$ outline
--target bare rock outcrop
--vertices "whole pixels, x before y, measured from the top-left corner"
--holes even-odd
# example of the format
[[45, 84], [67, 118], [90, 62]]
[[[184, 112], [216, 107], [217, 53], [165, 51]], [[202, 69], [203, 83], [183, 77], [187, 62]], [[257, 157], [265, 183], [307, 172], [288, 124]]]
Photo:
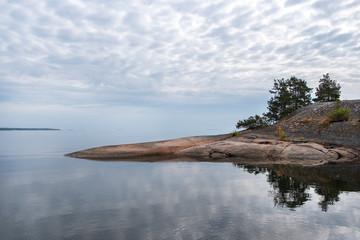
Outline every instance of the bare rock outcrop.
[[149, 161], [153, 161], [153, 159], [169, 159], [174, 157], [174, 154], [183, 149], [211, 143], [222, 140], [228, 136], [226, 135], [218, 135], [216, 136], [198, 136], [174, 139], [162, 141], [158, 141], [141, 143], [133, 144], [117, 145], [97, 147], [84, 150], [68, 154], [66, 156], [70, 157], [90, 159], [105, 160], [136, 160], [143, 161], [149, 158]]
[[272, 163], [283, 164], [316, 165], [322, 164], [358, 161], [359, 154], [355, 149], [340, 147], [329, 149], [317, 143], [301, 143], [281, 141], [257, 138], [255, 139], [249, 139], [242, 137], [235, 137], [229, 139], [199, 146], [190, 147], [182, 150], [177, 153], [178, 156], [184, 156], [195, 159], [199, 159], [205, 161], [221, 161], [238, 162], [252, 164], [267, 164]]
[[274, 132], [279, 126], [285, 133], [288, 138], [297, 139], [301, 138], [309, 141], [318, 142], [325, 144], [338, 145], [360, 149], [360, 100], [343, 100], [340, 105], [345, 108], [350, 107], [350, 118], [348, 121], [340, 122], [329, 122], [328, 116], [334, 108], [334, 102], [315, 103], [300, 109], [288, 116], [282, 119], [275, 124], [262, 129], [258, 129], [251, 132], [245, 132], [244, 135], [252, 134], [263, 135], [270, 137], [275, 137]]
[[301, 142], [301, 143], [272, 140], [254, 137], [235, 137], [229, 138], [225, 135], [214, 136], [194, 137], [176, 139], [164, 141], [124, 145], [99, 147], [85, 150], [66, 155], [72, 157], [99, 160], [126, 161], [200, 161], [223, 162], [234, 162], [248, 164], [292, 164], [310, 166], [333, 163], [355, 162], [359, 161], [359, 152], [353, 149], [344, 147], [338, 147], [329, 149], [319, 144]]
[[[224, 162], [234, 162], [248, 164], [288, 164], [308, 166], [342, 163], [360, 164], [360, 100], [353, 100], [349, 101], [342, 101], [342, 106], [351, 108], [349, 121], [330, 123], [327, 118], [328, 114], [332, 111], [334, 103], [316, 103], [300, 109], [294, 113], [271, 126], [262, 129], [241, 132], [239, 136], [230, 138], [229, 135], [203, 136], [191, 137], [162, 141], [133, 144], [98, 147], [68, 154], [66, 156], [79, 158], [120, 161], [201, 161]], [[278, 127], [285, 131], [287, 137], [286, 141], [279, 141], [274, 133]]]

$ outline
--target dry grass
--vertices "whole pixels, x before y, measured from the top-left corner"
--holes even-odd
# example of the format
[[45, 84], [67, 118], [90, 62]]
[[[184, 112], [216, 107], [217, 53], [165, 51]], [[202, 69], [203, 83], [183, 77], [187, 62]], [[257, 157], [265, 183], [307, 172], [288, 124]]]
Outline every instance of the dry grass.
[[299, 121], [299, 122], [304, 123], [312, 122], [315, 120], [311, 117], [305, 117], [300, 120]]

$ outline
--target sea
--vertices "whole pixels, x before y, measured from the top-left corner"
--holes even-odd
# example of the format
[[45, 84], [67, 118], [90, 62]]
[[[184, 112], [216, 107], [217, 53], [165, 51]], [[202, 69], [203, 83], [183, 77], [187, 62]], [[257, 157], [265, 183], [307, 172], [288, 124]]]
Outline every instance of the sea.
[[97, 161], [65, 157], [64, 154], [97, 146], [132, 143], [162, 139], [163, 135], [147, 135], [121, 131], [59, 130], [61, 131], [0, 131], [0, 239], [152, 239], [328, 239], [360, 239], [360, 182], [358, 172], [353, 172], [342, 169], [326, 171], [316, 170], [303, 171], [300, 167], [293, 169], [286, 166], [260, 167], [229, 163], [193, 162], [141, 162]]

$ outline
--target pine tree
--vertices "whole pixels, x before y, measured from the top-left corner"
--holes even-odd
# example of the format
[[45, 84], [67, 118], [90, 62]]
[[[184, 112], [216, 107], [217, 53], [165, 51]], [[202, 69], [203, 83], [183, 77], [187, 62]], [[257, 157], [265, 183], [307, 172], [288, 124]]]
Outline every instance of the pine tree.
[[254, 115], [256, 116], [251, 116], [247, 119], [238, 121], [236, 128], [241, 128], [252, 129], [261, 128], [267, 126], [268, 124], [265, 117], [262, 117], [258, 115]]
[[290, 106], [291, 112], [292, 112], [302, 107], [310, 104], [311, 102], [311, 94], [312, 88], [307, 87], [307, 83], [305, 80], [299, 79], [293, 76], [288, 80], [288, 87], [290, 92], [291, 98], [291, 108]]
[[307, 86], [307, 82], [305, 80], [299, 79], [293, 76], [288, 80], [280, 79], [274, 80], [274, 86], [269, 92], [274, 95], [268, 102], [268, 109], [269, 111], [266, 116], [270, 122], [275, 122], [284, 117], [288, 115], [298, 109], [311, 103], [311, 93], [310, 95], [312, 89]]
[[328, 102], [335, 101], [340, 98], [340, 96], [341, 90], [340, 92], [341, 86], [334, 80], [330, 79], [329, 73], [325, 74], [327, 75], [323, 75], [323, 78], [319, 80], [319, 85], [316, 89], [316, 93], [314, 94], [318, 97], [314, 99], [312, 99], [316, 102]]

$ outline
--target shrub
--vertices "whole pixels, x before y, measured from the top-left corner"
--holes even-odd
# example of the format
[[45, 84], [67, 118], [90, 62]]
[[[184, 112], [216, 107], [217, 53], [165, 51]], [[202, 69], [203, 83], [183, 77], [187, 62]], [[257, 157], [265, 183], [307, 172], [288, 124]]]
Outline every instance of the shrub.
[[230, 135], [230, 137], [234, 137], [239, 136], [239, 133], [237, 131], [233, 131]]
[[282, 127], [278, 127], [275, 132], [276, 135], [278, 135], [278, 139], [281, 140], [286, 140], [286, 137], [285, 132], [280, 128]]
[[324, 119], [320, 121], [323, 126], [325, 126], [325, 127], [330, 125], [329, 119]]
[[238, 121], [236, 128], [240, 128], [253, 129], [268, 126], [268, 123], [265, 117], [261, 117], [258, 115], [254, 115], [256, 116], [252, 116], [247, 119]]
[[350, 108], [343, 108], [341, 105], [341, 101], [339, 100], [337, 100], [334, 105], [334, 108], [332, 112], [328, 115], [330, 123], [331, 122], [337, 122], [348, 121], [348, 120], [350, 116]]

